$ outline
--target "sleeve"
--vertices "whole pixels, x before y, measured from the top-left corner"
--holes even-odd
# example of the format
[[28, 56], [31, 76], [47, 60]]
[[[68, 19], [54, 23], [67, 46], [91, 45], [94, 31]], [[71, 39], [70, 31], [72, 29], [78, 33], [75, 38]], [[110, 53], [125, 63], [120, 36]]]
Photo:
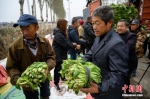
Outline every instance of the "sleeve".
[[18, 62], [19, 64], [19, 60], [17, 56], [15, 47], [13, 46], [9, 48], [7, 60], [6, 65], [6, 69], [11, 79], [10, 80], [10, 81], [12, 85], [16, 85], [16, 83], [18, 79], [19, 76], [20, 78], [21, 74], [21, 67], [19, 67]]
[[48, 40], [46, 40], [46, 62], [48, 66], [49, 71], [53, 69], [55, 67], [56, 63], [55, 56], [56, 56], [54, 51]]
[[128, 71], [128, 46], [123, 42], [124, 43], [119, 42], [121, 43], [118, 42], [118, 43], [114, 45], [116, 47], [112, 47], [109, 52], [108, 55], [109, 62], [109, 66], [110, 70], [109, 69], [108, 77], [107, 79], [103, 79], [103, 80], [99, 85], [98, 83], [99, 91], [99, 95], [105, 95], [109, 93], [110, 92], [118, 90], [118, 89], [121, 90], [121, 87], [122, 89], [124, 83], [124, 79], [126, 78]]
[[65, 39], [66, 38], [62, 36], [64, 35], [55, 35], [54, 40], [56, 42], [61, 46], [64, 48], [68, 50], [69, 49], [75, 49], [76, 47], [77, 46], [73, 45], [73, 43], [68, 41], [69, 40]]
[[70, 35], [73, 41], [78, 44], [85, 44], [85, 41], [84, 40], [80, 40], [78, 36], [76, 31], [72, 30], [70, 33]]
[[133, 35], [130, 35], [132, 36], [128, 39], [127, 44], [129, 48], [129, 50], [135, 50], [136, 40], [137, 42], [137, 37], [134, 33]]

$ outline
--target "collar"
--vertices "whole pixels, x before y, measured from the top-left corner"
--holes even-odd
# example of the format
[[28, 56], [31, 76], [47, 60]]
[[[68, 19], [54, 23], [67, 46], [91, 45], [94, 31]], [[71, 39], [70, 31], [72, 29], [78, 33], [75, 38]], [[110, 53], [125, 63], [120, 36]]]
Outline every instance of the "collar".
[[25, 44], [29, 46], [27, 47], [33, 48], [31, 49], [36, 49], [38, 44], [38, 36], [39, 35], [35, 34], [34, 42], [32, 42], [24, 37]]
[[[24, 49], [25, 47], [25, 43], [23, 35], [22, 38], [21, 36], [19, 40], [18, 38], [18, 40], [17, 43], [18, 41], [17, 48], [18, 49]], [[41, 38], [41, 36], [37, 34], [38, 36], [39, 41], [40, 43], [44, 43], [46, 41], [44, 41], [42, 36]]]

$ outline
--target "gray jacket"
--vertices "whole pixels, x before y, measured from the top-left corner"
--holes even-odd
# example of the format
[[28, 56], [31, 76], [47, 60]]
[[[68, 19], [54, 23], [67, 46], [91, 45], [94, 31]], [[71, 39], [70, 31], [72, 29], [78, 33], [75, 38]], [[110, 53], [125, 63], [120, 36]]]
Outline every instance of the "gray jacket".
[[128, 47], [119, 35], [112, 29], [105, 35], [105, 36], [99, 44], [99, 37], [96, 37], [95, 41], [91, 49], [84, 57], [85, 60], [87, 61], [91, 61], [101, 69], [102, 81], [99, 85], [98, 83], [99, 90], [99, 93], [95, 94], [91, 94], [94, 98], [95, 99], [123, 99], [122, 94], [122, 88], [124, 85], [125, 79], [127, 75], [128, 69]]

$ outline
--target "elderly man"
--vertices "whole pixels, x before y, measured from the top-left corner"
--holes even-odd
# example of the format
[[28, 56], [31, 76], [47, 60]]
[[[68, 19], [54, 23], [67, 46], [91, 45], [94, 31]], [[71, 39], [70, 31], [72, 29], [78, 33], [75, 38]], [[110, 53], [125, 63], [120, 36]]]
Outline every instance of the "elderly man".
[[[33, 16], [28, 14], [22, 14], [24, 15], [20, 16], [19, 20], [15, 25], [14, 23], [14, 27], [19, 26], [23, 35], [24, 36], [22, 36], [14, 42], [12, 44], [9, 49], [9, 52], [7, 60], [6, 69], [8, 73], [10, 76], [11, 80], [10, 80], [12, 85], [16, 85], [17, 80], [26, 69], [26, 68], [34, 62], [46, 62], [48, 67], [46, 74], [52, 69], [53, 69], [56, 63], [55, 62], [55, 54], [49, 42], [46, 38], [42, 37], [36, 33], [39, 28], [37, 19]], [[46, 79], [45, 83], [41, 83], [40, 92], [41, 99], [49, 99], [50, 94], [49, 81], [47, 80]], [[33, 91], [29, 88], [24, 86], [22, 86], [26, 99], [39, 99], [39, 95], [38, 91]]]
[[93, 12], [92, 19], [93, 28], [96, 36], [95, 41], [90, 51], [86, 54], [85, 53], [84, 59], [87, 61], [91, 61], [101, 69], [102, 81], [101, 83], [97, 84], [93, 82], [91, 82], [91, 87], [89, 88], [81, 88], [80, 90], [87, 93], [87, 92], [91, 93], [92, 97], [95, 99], [123, 99], [122, 94], [122, 87], [124, 86], [125, 80], [127, 76], [128, 70], [128, 47], [119, 35], [113, 30], [112, 25], [113, 25], [114, 13], [112, 8], [108, 6], [100, 6]]

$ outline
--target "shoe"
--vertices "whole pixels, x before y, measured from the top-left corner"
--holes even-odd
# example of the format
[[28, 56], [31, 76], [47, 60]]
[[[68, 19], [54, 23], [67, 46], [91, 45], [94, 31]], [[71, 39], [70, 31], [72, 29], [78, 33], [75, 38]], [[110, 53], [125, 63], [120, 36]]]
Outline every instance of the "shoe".
[[60, 90], [60, 89], [59, 85], [56, 85], [56, 89], [59, 90]]

